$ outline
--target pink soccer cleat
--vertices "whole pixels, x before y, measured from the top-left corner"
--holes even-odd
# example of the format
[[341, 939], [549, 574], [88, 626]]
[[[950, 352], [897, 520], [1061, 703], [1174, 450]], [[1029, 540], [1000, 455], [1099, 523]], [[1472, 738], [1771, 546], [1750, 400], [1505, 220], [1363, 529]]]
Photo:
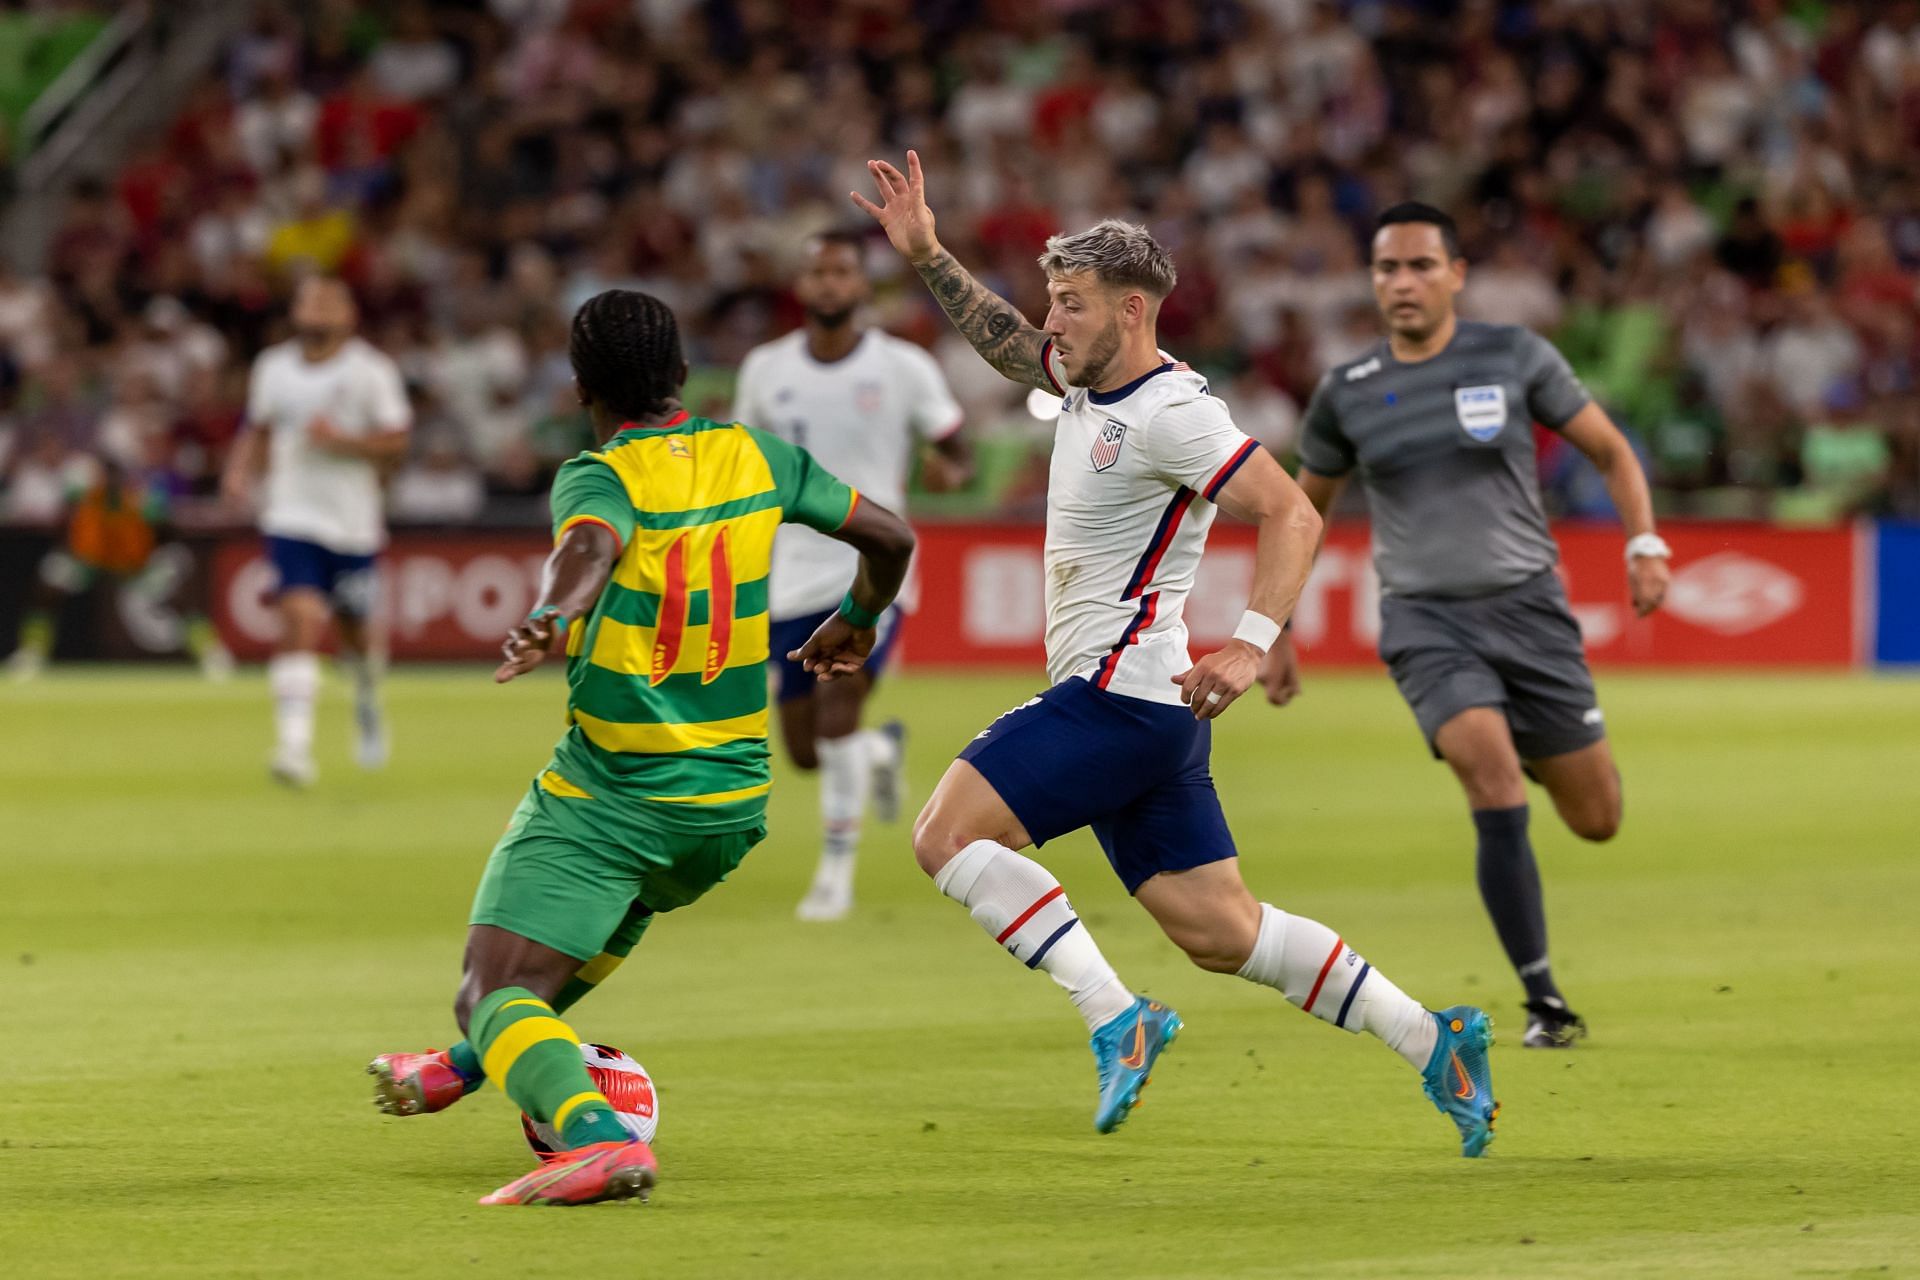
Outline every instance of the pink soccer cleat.
[[635, 1140], [593, 1144], [558, 1154], [553, 1160], [480, 1199], [482, 1205], [579, 1205], [637, 1197], [644, 1202], [658, 1179], [657, 1162], [648, 1144]]
[[468, 1081], [453, 1066], [445, 1050], [417, 1053], [381, 1054], [365, 1068], [375, 1079], [374, 1103], [381, 1112], [396, 1116], [411, 1116], [444, 1110], [460, 1100], [468, 1090]]

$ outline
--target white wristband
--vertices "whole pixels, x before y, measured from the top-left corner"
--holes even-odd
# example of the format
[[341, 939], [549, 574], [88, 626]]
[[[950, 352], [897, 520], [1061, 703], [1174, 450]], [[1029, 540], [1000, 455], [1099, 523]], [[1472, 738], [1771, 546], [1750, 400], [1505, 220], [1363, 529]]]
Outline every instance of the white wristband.
[[1656, 533], [1642, 533], [1631, 538], [1626, 545], [1625, 552], [1628, 562], [1640, 558], [1655, 558], [1670, 559], [1672, 555], [1669, 545]]
[[1282, 625], [1266, 615], [1247, 609], [1231, 638], [1252, 644], [1264, 653], [1270, 649], [1281, 633]]

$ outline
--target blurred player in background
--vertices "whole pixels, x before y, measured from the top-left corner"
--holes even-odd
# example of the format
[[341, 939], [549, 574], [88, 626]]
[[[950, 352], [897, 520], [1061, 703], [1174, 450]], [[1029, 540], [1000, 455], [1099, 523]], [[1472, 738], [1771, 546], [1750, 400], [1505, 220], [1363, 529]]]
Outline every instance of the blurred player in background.
[[272, 775], [291, 786], [307, 786], [317, 777], [311, 746], [321, 671], [318, 655], [330, 615], [356, 691], [356, 761], [366, 769], [386, 763], [387, 742], [378, 695], [384, 644], [378, 630], [376, 558], [385, 541], [382, 476], [405, 456], [413, 415], [395, 362], [355, 335], [358, 308], [345, 282], [318, 275], [300, 283], [291, 310], [294, 338], [263, 351], [253, 365], [247, 403], [247, 428], [236, 442], [222, 481], [229, 499], [249, 502], [263, 470], [266, 478], [258, 518], [277, 577], [278, 640], [267, 670], [275, 709], [276, 742]]
[[[825, 468], [889, 510], [904, 510], [908, 478], [923, 441], [923, 483], [934, 492], [960, 487], [969, 480], [972, 462], [960, 435], [962, 413], [932, 357], [916, 346], [858, 322], [858, 312], [871, 294], [859, 232], [829, 231], [812, 238], [794, 290], [806, 313], [805, 327], [751, 351], [741, 366], [732, 418], [764, 428], [812, 454]], [[816, 874], [796, 913], [805, 921], [843, 919], [853, 906], [855, 861], [869, 784], [881, 820], [896, 821], [902, 801], [905, 730], [897, 719], [880, 728], [861, 730], [862, 709], [899, 635], [903, 609], [897, 603], [880, 619], [878, 644], [862, 670], [844, 679], [820, 684], [797, 663], [776, 656], [799, 647], [837, 608], [858, 557], [854, 548], [801, 525], [786, 525], [775, 539], [770, 595], [781, 732], [789, 756], [801, 770], [818, 770], [823, 842]]]
[[[1326, 372], [1310, 401], [1302, 431], [1300, 485], [1324, 518], [1357, 468], [1370, 505], [1374, 562], [1383, 589], [1380, 652], [1435, 756], [1449, 762], [1465, 791], [1478, 834], [1477, 879], [1487, 910], [1526, 991], [1529, 1047], [1568, 1047], [1587, 1032], [1551, 975], [1541, 883], [1530, 839], [1525, 773], [1544, 786], [1569, 829], [1588, 841], [1610, 840], [1622, 820], [1621, 788], [1575, 619], [1554, 569], [1559, 558], [1541, 506], [1532, 426], [1536, 422], [1563, 435], [1598, 466], [1626, 529], [1625, 564], [1631, 601], [1642, 617], [1661, 605], [1669, 581], [1669, 547], [1657, 536], [1646, 478], [1629, 444], [1549, 342], [1523, 327], [1461, 322], [1454, 309], [1467, 272], [1452, 218], [1431, 206], [1406, 202], [1381, 214], [1372, 246], [1372, 281], [1388, 337], [1366, 355]], [[1284, 706], [1299, 690], [1297, 659], [1289, 636], [1269, 652], [1262, 677], [1270, 702]]]
[[[67, 521], [62, 542], [41, 559], [14, 653], [7, 660], [13, 678], [27, 681], [40, 673], [56, 647], [58, 620], [67, 600], [84, 593], [102, 581], [124, 583], [133, 596], [164, 616], [170, 603], [177, 609], [182, 586], [192, 577], [192, 557], [182, 546], [162, 546], [172, 497], [159, 470], [132, 465], [110, 447], [70, 468]], [[233, 662], [201, 611], [184, 607], [184, 642], [209, 679], [225, 679]]]
[[[1307, 580], [1320, 523], [1304, 495], [1267, 452], [1238, 430], [1203, 378], [1158, 350], [1154, 331], [1160, 304], [1175, 285], [1174, 264], [1144, 228], [1113, 220], [1048, 242], [1041, 260], [1052, 302], [1043, 332], [983, 286], [938, 244], [917, 155], [909, 150], [906, 176], [886, 162], [869, 162], [883, 205], [853, 195], [915, 267], [963, 336], [1006, 378], [1063, 396], [1050, 472], [1046, 542], [1046, 645], [1051, 688], [987, 726], [950, 767], [915, 825], [915, 860], [1000, 945], [1065, 988], [1088, 1026], [1099, 1075], [1095, 1129], [1110, 1133], [1137, 1103], [1157, 1057], [1182, 1026], [1173, 1009], [1137, 996], [1118, 979], [1051, 872], [1018, 850], [1090, 826], [1127, 889], [1197, 966], [1275, 988], [1304, 1010], [1345, 1030], [1372, 1032], [1420, 1073], [1429, 1099], [1456, 1124], [1464, 1156], [1485, 1150], [1496, 1112], [1486, 1058], [1492, 1035], [1484, 1012], [1465, 1006], [1429, 1013], [1320, 923], [1257, 901], [1247, 889], [1210, 772], [1211, 722], [1251, 685]], [[1193, 663], [1182, 616], [1217, 506], [1259, 527], [1251, 605], [1226, 647]]]
[[492, 853], [475, 898], [456, 1013], [466, 1039], [447, 1051], [379, 1055], [370, 1066], [380, 1109], [399, 1116], [442, 1110], [492, 1078], [527, 1115], [559, 1133], [565, 1153], [482, 1200], [488, 1204], [575, 1204], [645, 1195], [658, 1175], [653, 1153], [627, 1133], [587, 1072], [576, 1033], [557, 1017], [623, 962], [657, 914], [689, 905], [728, 876], [766, 833], [769, 621], [767, 587], [776, 527], [797, 521], [856, 549], [839, 606], [791, 656], [828, 683], [855, 673], [877, 645], [876, 625], [907, 576], [914, 536], [903, 520], [846, 486], [802, 450], [758, 429], [693, 417], [679, 405], [688, 370], [671, 310], [651, 295], [616, 289], [592, 297], [574, 317], [569, 357], [600, 448], [564, 464], [552, 487], [553, 548], [534, 610], [507, 638], [496, 680], [504, 683], [536, 668], [552, 651], [566, 653], [569, 727]]

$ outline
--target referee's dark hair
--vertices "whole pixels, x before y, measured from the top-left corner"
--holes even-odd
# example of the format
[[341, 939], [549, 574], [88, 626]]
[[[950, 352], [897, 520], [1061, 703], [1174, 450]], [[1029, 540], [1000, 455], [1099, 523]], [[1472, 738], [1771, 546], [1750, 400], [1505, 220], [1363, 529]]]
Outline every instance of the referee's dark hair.
[[676, 320], [669, 306], [653, 296], [636, 291], [615, 289], [599, 293], [583, 304], [575, 314], [570, 333], [569, 358], [581, 389], [621, 418], [632, 420], [664, 413], [677, 395], [686, 371]]
[[1439, 231], [1450, 258], [1460, 260], [1463, 256], [1457, 226], [1453, 218], [1442, 209], [1417, 201], [1405, 201], [1394, 205], [1381, 212], [1376, 219], [1375, 232], [1391, 225], [1406, 224], [1430, 224]]

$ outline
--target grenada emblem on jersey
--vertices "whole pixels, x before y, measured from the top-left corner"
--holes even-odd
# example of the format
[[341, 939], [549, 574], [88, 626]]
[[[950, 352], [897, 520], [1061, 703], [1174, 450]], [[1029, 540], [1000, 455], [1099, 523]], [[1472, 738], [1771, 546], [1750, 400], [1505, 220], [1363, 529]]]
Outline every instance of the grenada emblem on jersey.
[[1504, 385], [1494, 384], [1485, 386], [1459, 387], [1455, 389], [1456, 408], [1459, 422], [1463, 430], [1474, 440], [1482, 443], [1490, 441], [1499, 435], [1508, 420]]
[[1127, 428], [1125, 423], [1109, 418], [1105, 423], [1094, 443], [1090, 456], [1093, 470], [1099, 472], [1110, 469], [1119, 458]]

